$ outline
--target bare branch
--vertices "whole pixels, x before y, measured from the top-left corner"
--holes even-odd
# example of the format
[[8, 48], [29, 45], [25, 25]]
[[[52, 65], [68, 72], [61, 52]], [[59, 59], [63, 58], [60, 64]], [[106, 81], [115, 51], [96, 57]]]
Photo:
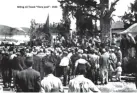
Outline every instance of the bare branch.
[[112, 11], [115, 11], [114, 5], [115, 6], [119, 0], [115, 0], [115, 1], [111, 3], [110, 10], [110, 11], [114, 12]]
[[111, 3], [110, 9], [107, 14], [107, 17], [110, 17], [111, 15], [115, 10], [115, 8], [114, 8], [117, 3], [119, 0], [115, 0], [115, 1]]

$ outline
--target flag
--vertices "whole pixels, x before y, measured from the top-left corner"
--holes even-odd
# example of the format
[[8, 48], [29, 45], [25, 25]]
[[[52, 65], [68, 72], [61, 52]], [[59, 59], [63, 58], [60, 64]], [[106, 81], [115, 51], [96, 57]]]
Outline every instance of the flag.
[[49, 33], [49, 14], [48, 14], [46, 22], [46, 24], [44, 24], [43, 31], [45, 33]]

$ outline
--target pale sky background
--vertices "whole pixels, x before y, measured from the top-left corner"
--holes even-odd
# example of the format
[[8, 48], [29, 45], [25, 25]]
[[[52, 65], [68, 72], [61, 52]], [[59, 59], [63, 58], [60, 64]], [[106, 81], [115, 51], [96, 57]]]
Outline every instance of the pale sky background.
[[[57, 0], [0, 0], [0, 24], [2, 25], [6, 25], [14, 27], [30, 27], [30, 23], [31, 19], [35, 19], [37, 23], [45, 23], [47, 18], [48, 12], [50, 17], [49, 19], [50, 23], [57, 22], [59, 22], [62, 17], [62, 11]], [[124, 14], [124, 12], [128, 10], [128, 6], [131, 5], [129, 4], [135, 0], [121, 0], [117, 3], [116, 10], [113, 14], [116, 14], [114, 15], [120, 16]], [[31, 8], [17, 8], [17, 6], [47, 6], [45, 7], [50, 6], [50, 8], [38, 8], [39, 7]], [[57, 8], [51, 8], [53, 6], [57, 6]], [[119, 19], [115, 17], [114, 19], [117, 20]], [[73, 23], [74, 25], [74, 22]]]

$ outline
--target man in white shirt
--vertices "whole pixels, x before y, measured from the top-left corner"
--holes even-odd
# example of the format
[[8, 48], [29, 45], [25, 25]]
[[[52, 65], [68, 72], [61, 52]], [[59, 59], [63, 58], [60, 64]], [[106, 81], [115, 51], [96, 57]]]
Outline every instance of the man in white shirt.
[[66, 86], [67, 84], [68, 78], [68, 74], [70, 62], [70, 59], [67, 55], [69, 54], [66, 52], [63, 53], [63, 59], [62, 57], [61, 61], [59, 65], [61, 67], [63, 76], [63, 85]]
[[41, 90], [42, 93], [51, 92], [62, 92], [63, 90], [63, 88], [61, 80], [53, 75], [54, 67], [53, 63], [49, 62], [48, 62], [44, 64], [44, 68], [46, 76], [44, 78], [41, 82], [42, 89]]
[[79, 54], [79, 58], [80, 57], [77, 61], [76, 59], [75, 66], [75, 75], [77, 75], [78, 74], [80, 69], [83, 68], [85, 68], [86, 67], [87, 69], [87, 65], [90, 69], [91, 65], [90, 66], [89, 62], [82, 58], [82, 54]]
[[69, 84], [69, 88], [68, 91], [71, 92], [80, 92], [78, 93], [82, 92], [84, 93], [88, 92], [86, 93], [90, 92], [89, 93], [95, 92], [100, 93], [100, 91], [95, 85], [92, 81], [84, 77], [84, 75], [86, 71], [86, 67], [84, 67], [78, 70], [80, 71], [76, 74], [78, 74], [74, 79], [70, 80]]

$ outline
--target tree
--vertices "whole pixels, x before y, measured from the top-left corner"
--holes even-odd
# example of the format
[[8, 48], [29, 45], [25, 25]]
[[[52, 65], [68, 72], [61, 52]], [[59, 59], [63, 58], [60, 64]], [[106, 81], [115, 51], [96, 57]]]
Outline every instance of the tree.
[[71, 16], [76, 18], [76, 28], [78, 32], [81, 36], [85, 35], [85, 31], [87, 30], [89, 31], [93, 31], [93, 19], [97, 19], [97, 16], [94, 14], [92, 13], [95, 12], [96, 6], [96, 1], [94, 0], [58, 0], [60, 3], [60, 5], [63, 10], [63, 19], [65, 23], [65, 24], [70, 25], [70, 21], [69, 17]]
[[109, 34], [107, 34], [110, 30], [110, 23], [112, 18], [112, 14], [115, 10], [115, 6], [119, 0], [116, 0], [112, 3], [111, 4], [110, 8], [108, 8], [108, 4], [109, 0], [100, 0], [100, 4], [98, 6], [96, 0], [57, 0], [60, 2], [61, 6], [64, 11], [63, 13], [64, 13], [63, 15], [68, 17], [68, 16], [72, 15], [71, 16], [76, 18], [76, 23], [77, 31], [82, 35], [84, 35], [86, 30], [91, 31], [92, 34], [94, 30], [95, 32], [95, 30], [94, 26], [95, 27], [93, 23], [93, 20], [100, 20], [100, 24], [102, 35], [102, 41], [105, 42], [105, 37], [103, 37]]
[[122, 20], [124, 24], [124, 28], [126, 29], [130, 26], [135, 23], [135, 19], [133, 14], [130, 12], [129, 13], [125, 12], [124, 16], [121, 17]]
[[129, 13], [125, 12], [124, 16], [121, 17], [122, 20], [124, 24], [124, 26], [126, 29], [133, 24], [137, 22], [137, 0], [135, 0], [134, 3], [131, 3], [129, 9], [131, 11], [127, 12]]
[[30, 33], [30, 38], [33, 43], [33, 40], [36, 44], [34, 45], [42, 45], [42, 42], [44, 45], [48, 45], [49, 46], [51, 42], [51, 37], [49, 29], [52, 28], [48, 26], [50, 26], [48, 20], [49, 22], [49, 17], [47, 17], [48, 21], [44, 24], [38, 23], [36, 23], [34, 19], [31, 20]]
[[[101, 34], [101, 39], [103, 43], [105, 43], [107, 38], [110, 37], [110, 33], [109, 35], [110, 31], [112, 18], [112, 14], [115, 10], [115, 8], [114, 8], [117, 3], [119, 0], [115, 0], [115, 1], [111, 3], [110, 8], [108, 8], [109, 4], [108, 6], [109, 0], [100, 0], [100, 7], [98, 8], [101, 8], [100, 22]], [[108, 2], [105, 2], [106, 1]]]

